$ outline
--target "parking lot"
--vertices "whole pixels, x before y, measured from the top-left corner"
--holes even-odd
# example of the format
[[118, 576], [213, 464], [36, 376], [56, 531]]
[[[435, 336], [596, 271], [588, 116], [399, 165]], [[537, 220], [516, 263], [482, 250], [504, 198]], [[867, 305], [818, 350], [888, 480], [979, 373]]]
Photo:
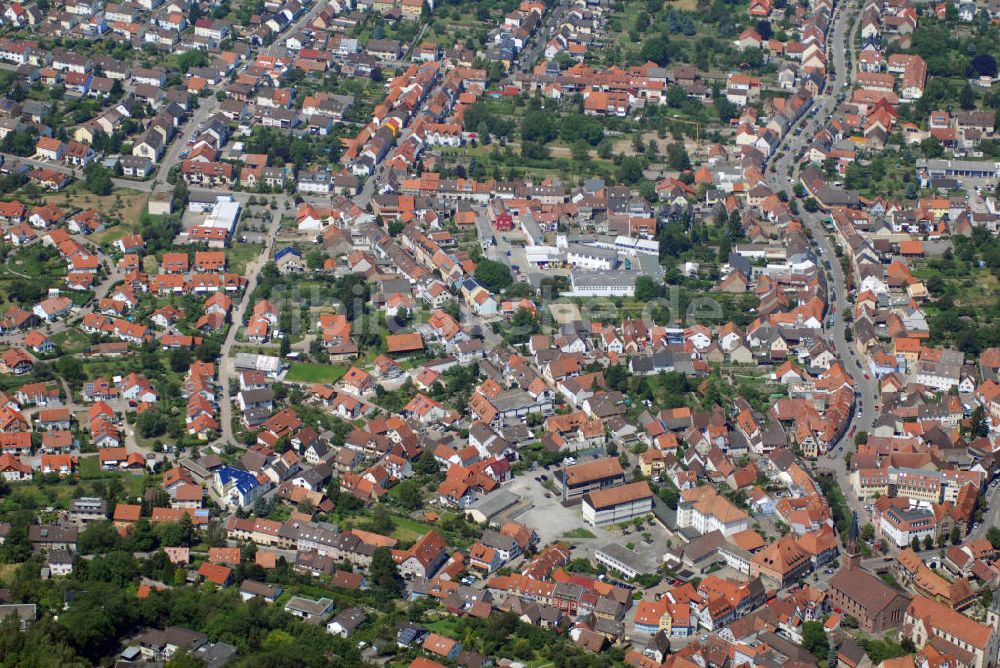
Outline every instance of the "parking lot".
[[[653, 521], [646, 522], [641, 532], [630, 526], [624, 531], [616, 527], [594, 527], [584, 521], [579, 504], [568, 507], [563, 506], [557, 493], [548, 491], [536, 478], [545, 475], [551, 480], [552, 472], [539, 469], [518, 477], [504, 488], [522, 498], [521, 504], [528, 509], [510, 518], [533, 527], [540, 537], [540, 545], [557, 540], [574, 548], [574, 557], [590, 559], [595, 550], [609, 543], [633, 544], [638, 552], [653, 555], [657, 562], [668, 548], [668, 534]], [[580, 537], [584, 530], [595, 537]], [[648, 543], [643, 534], [648, 534]], [[551, 497], [545, 498], [547, 492]]]
[[[562, 505], [557, 494], [549, 491], [539, 482], [535, 480], [535, 476], [546, 475], [551, 479], [551, 473], [541, 469], [516, 477], [505, 489], [522, 498], [522, 503], [529, 509], [511, 519], [533, 527], [538, 534], [542, 545], [559, 540], [568, 544], [577, 544], [584, 553], [576, 556], [588, 556], [594, 548], [619, 539], [620, 534], [598, 527], [592, 527], [584, 521], [579, 505], [568, 507]], [[597, 538], [565, 538], [564, 533], [583, 528], [592, 534]], [[544, 498], [547, 492], [551, 498]]]

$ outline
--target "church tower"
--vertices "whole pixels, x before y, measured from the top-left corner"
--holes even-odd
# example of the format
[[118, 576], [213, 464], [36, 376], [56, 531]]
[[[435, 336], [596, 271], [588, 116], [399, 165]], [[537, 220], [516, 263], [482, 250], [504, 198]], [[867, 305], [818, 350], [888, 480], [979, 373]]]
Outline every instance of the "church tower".
[[845, 553], [842, 562], [842, 567], [846, 569], [852, 569], [860, 567], [861, 557], [859, 541], [860, 535], [857, 513], [853, 512], [850, 528], [845, 543]]
[[986, 616], [986, 624], [993, 627], [995, 629], [1000, 629], [1000, 596], [995, 592]]

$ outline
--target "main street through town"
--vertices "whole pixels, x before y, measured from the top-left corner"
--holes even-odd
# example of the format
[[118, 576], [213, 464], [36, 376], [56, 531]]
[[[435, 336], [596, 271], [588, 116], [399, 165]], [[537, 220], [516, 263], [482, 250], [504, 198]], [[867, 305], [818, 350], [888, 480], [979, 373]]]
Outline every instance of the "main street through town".
[[[865, 517], [864, 505], [852, 493], [844, 455], [853, 451], [853, 435], [859, 431], [867, 431], [873, 426], [876, 416], [876, 384], [846, 333], [850, 323], [845, 318], [852, 308], [845, 275], [836, 253], [834, 244], [824, 226], [822, 213], [803, 211], [800, 217], [812, 235], [819, 255], [818, 263], [826, 284], [828, 309], [824, 323], [824, 331], [855, 384], [856, 394], [854, 411], [849, 425], [819, 463], [821, 468], [832, 470], [836, 482], [852, 510]], [[778, 190], [790, 190], [799, 178], [801, 154], [816, 132], [835, 110], [840, 94], [849, 90], [853, 75], [852, 65], [846, 58], [853, 48], [853, 37], [862, 15], [841, 3], [836, 6], [827, 44], [828, 62], [832, 64], [824, 92], [815, 99], [813, 107], [792, 126], [772, 158], [769, 168], [774, 175], [771, 180]]]

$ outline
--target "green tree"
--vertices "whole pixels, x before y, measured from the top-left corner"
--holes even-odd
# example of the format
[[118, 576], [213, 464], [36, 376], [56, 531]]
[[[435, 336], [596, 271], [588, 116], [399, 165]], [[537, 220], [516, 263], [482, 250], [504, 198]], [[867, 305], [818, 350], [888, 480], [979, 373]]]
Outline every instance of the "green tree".
[[976, 407], [970, 415], [969, 422], [967, 429], [967, 433], [970, 437], [975, 438], [984, 437], [988, 435], [989, 431], [989, 424], [986, 418], [986, 413], [984, 407], [980, 405]]
[[120, 539], [119, 535], [110, 521], [91, 522], [84, 531], [80, 533], [78, 540], [78, 546], [81, 553], [86, 554], [104, 553], [118, 546]]
[[139, 566], [131, 553], [118, 549], [107, 553], [102, 557], [89, 561], [86, 568], [87, 579], [91, 581], [106, 582], [121, 588], [131, 582], [139, 573]]
[[929, 535], [925, 535], [923, 542], [923, 548], [926, 550], [931, 550], [934, 546], [934, 541], [932, 536], [928, 534]]
[[732, 119], [739, 115], [739, 109], [724, 95], [717, 95], [712, 102], [720, 122], [727, 123]]
[[55, 363], [57, 374], [71, 385], [79, 384], [85, 377], [81, 360], [75, 357], [65, 356], [58, 359]]
[[520, 133], [523, 142], [535, 142], [541, 144], [545, 144], [555, 139], [558, 135], [558, 115], [539, 109], [526, 112], [520, 127]]
[[611, 159], [613, 156], [613, 142], [606, 138], [601, 140], [597, 147], [598, 157], [605, 160]]
[[422, 453], [414, 465], [414, 469], [417, 473], [426, 475], [437, 474], [440, 470], [440, 463], [435, 459], [432, 448], [427, 448]]
[[0, 144], [0, 150], [7, 153], [11, 153], [23, 157], [27, 157], [34, 154], [37, 137], [37, 131], [33, 129], [25, 129], [8, 133]]
[[669, 43], [666, 37], [662, 35], [656, 35], [645, 40], [640, 47], [640, 58], [654, 62], [661, 66], [665, 66], [669, 61], [670, 57], [669, 53], [670, 49]]
[[802, 624], [802, 646], [814, 656], [818, 659], [825, 659], [829, 651], [829, 646], [826, 634], [821, 621], [807, 621]]
[[874, 537], [874, 527], [871, 523], [867, 523], [861, 527], [860, 534], [861, 538], [865, 541], [871, 541]]
[[322, 251], [316, 250], [312, 250], [306, 254], [306, 260], [308, 268], [315, 270], [322, 269], [327, 257]]
[[549, 150], [545, 144], [539, 142], [523, 141], [521, 145], [521, 155], [525, 160], [542, 161], [548, 160], [550, 156]]
[[397, 566], [388, 548], [380, 547], [375, 549], [369, 571], [371, 581], [377, 595], [384, 600], [391, 600], [397, 598], [402, 591], [402, 585]]
[[110, 171], [98, 162], [94, 160], [84, 168], [84, 187], [89, 191], [97, 195], [102, 196], [110, 195], [113, 189], [113, 185]]
[[141, 517], [133, 529], [132, 539], [135, 550], [145, 552], [155, 550], [158, 545], [158, 540], [152, 530], [152, 526], [148, 517]]
[[959, 105], [964, 110], [970, 110], [975, 109], [977, 99], [975, 93], [970, 85], [966, 83], [961, 90], [959, 96]]
[[921, 141], [920, 146], [923, 153], [924, 157], [931, 159], [940, 158], [944, 156], [945, 150], [940, 140], [937, 137], [931, 136]]
[[919, 552], [921, 548], [919, 539], [917, 536], [913, 536], [911, 542], [911, 547], [914, 552]]
[[987, 531], [986, 535], [986, 539], [991, 543], [994, 549], [1000, 549], [1000, 528], [996, 527], [990, 527]]
[[622, 159], [617, 169], [617, 176], [620, 181], [629, 185], [633, 185], [641, 181], [643, 177], [643, 160], [634, 156], [629, 156]]
[[509, 268], [503, 263], [487, 259], [482, 259], [476, 266], [474, 274], [475, 278], [486, 288], [491, 291], [499, 291], [509, 286], [513, 281]]
[[409, 479], [399, 484], [395, 491], [396, 496], [396, 500], [405, 510], [415, 510], [423, 506], [423, 500], [421, 490], [419, 485], [415, 480]]
[[998, 70], [996, 59], [988, 53], [980, 53], [970, 60], [970, 66], [973, 72], [969, 72], [981, 76], [995, 77]]
[[691, 167], [691, 163], [687, 152], [682, 142], [673, 142], [667, 146], [668, 162], [668, 166], [672, 169], [680, 171], [688, 171]]
[[582, 141], [592, 146], [597, 146], [604, 137], [604, 128], [602, 123], [595, 118], [577, 113], [564, 116], [560, 119], [558, 131], [561, 138], [568, 143]]
[[661, 296], [662, 292], [661, 286], [656, 283], [651, 277], [643, 275], [636, 278], [635, 285], [635, 298], [640, 302], [648, 302]]
[[391, 517], [387, 509], [383, 505], [379, 505], [374, 508], [372, 516], [371, 527], [372, 531], [382, 534], [389, 534], [394, 530], [395, 526]]
[[173, 348], [169, 354], [170, 366], [173, 371], [177, 373], [181, 373], [185, 372], [189, 369], [191, 361], [191, 351], [187, 348]]
[[163, 414], [157, 406], [154, 406], [141, 413], [137, 419], [136, 424], [139, 434], [144, 438], [152, 438], [163, 435], [167, 431], [168, 421], [167, 416]]
[[178, 523], [181, 539], [184, 545], [191, 546], [194, 542], [194, 528], [190, 513], [184, 513]]
[[511, 319], [509, 328], [505, 334], [509, 341], [514, 344], [527, 342], [530, 337], [540, 331], [540, 325], [536, 316], [529, 309], [523, 308], [517, 310]]
[[681, 108], [687, 103], [687, 92], [680, 86], [674, 85], [667, 88], [666, 99], [668, 107], [675, 108]]

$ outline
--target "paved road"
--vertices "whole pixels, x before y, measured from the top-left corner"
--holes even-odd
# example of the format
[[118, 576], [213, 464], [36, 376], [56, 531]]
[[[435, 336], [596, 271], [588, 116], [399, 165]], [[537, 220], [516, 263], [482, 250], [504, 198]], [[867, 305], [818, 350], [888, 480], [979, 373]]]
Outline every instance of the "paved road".
[[986, 509], [982, 521], [969, 532], [968, 539], [979, 538], [984, 538], [990, 528], [996, 526], [1000, 526], [1000, 494], [997, 493], [998, 486], [991, 484], [981, 496], [980, 505], [986, 504]]
[[[66, 165], [61, 162], [56, 162], [29, 157], [23, 157], [8, 153], [2, 153], [4, 164], [11, 164], [18, 162], [26, 164], [32, 167], [44, 167], [62, 173], [71, 174], [75, 180], [83, 179], [83, 170]], [[115, 187], [126, 188], [143, 191], [151, 191], [152, 181], [142, 181], [113, 177], [112, 182]]]
[[181, 162], [180, 154], [187, 148], [187, 140], [195, 138], [198, 125], [207, 122], [216, 111], [220, 103], [214, 96], [199, 98], [199, 106], [191, 115], [186, 123], [182, 126], [162, 157], [155, 176], [153, 180], [138, 182], [126, 182], [134, 185], [126, 186], [148, 191], [173, 191], [174, 186], [167, 183], [167, 177], [173, 167]]
[[[280, 205], [272, 211], [272, 219], [265, 234], [266, 238], [261, 255], [246, 266], [245, 273], [247, 280], [247, 286], [231, 315], [231, 325], [221, 348], [219, 370], [219, 385], [222, 394], [220, 419], [222, 432], [221, 445], [239, 445], [234, 436], [232, 427], [233, 411], [232, 401], [229, 400], [229, 382], [233, 375], [233, 361], [230, 357], [230, 353], [236, 342], [236, 336], [243, 322], [249, 306], [250, 296], [257, 286], [260, 270], [269, 259], [285, 208], [286, 195], [276, 196]], [[241, 193], [235, 195], [238, 200], [248, 199], [248, 194]]]
[[532, 67], [542, 53], [550, 37], [550, 31], [561, 23], [570, 4], [567, 0], [560, 0], [544, 17], [538, 28], [529, 41], [529, 45], [522, 49], [515, 57], [510, 69], [512, 73], [520, 69], [526, 71]]
[[[828, 289], [828, 318], [824, 322], [824, 333], [833, 345], [855, 383], [857, 394], [854, 411], [850, 425], [818, 465], [834, 470], [837, 485], [842, 489], [852, 509], [865, 518], [864, 506], [852, 494], [843, 455], [853, 450], [852, 429], [858, 431], [869, 430], [875, 421], [876, 385], [874, 381], [866, 378], [866, 364], [845, 335], [844, 314], [851, 311], [844, 273], [822, 222], [823, 214], [803, 211], [801, 216], [804, 223], [812, 233], [819, 252], [818, 260]], [[828, 53], [833, 66], [833, 73], [828, 76], [825, 92], [815, 100], [815, 116], [807, 112], [790, 130], [773, 158], [770, 170], [774, 173], [770, 180], [780, 189], [790, 190], [798, 179], [799, 165], [795, 156], [808, 145], [810, 139], [836, 108], [838, 94], [849, 89], [843, 85], [853, 79], [853, 70], [847, 65], [846, 55], [853, 46], [851, 38], [860, 20], [860, 13], [852, 12], [841, 3], [835, 12], [828, 45]], [[830, 270], [825, 269], [824, 261], [830, 261]], [[795, 135], [796, 128], [801, 129], [801, 134]]]
[[[186, 142], [195, 135], [197, 125], [206, 121], [214, 114], [220, 104], [213, 96], [199, 99], [200, 105], [189, 118], [188, 122], [182, 125], [160, 162], [155, 177], [149, 180], [136, 180], [116, 177], [112, 178], [113, 186], [120, 188], [126, 188], [143, 192], [150, 192], [154, 190], [172, 191], [174, 187], [165, 181], [172, 167], [181, 161], [180, 154], [187, 147]], [[70, 174], [77, 180], [84, 179], [83, 170], [68, 166], [63, 163], [39, 159], [32, 157], [22, 157], [11, 154], [3, 154], [5, 162], [18, 161], [36, 167], [43, 167]]]
[[313, 0], [311, 8], [283, 30], [269, 46], [261, 50], [261, 55], [271, 56], [278, 55], [278, 49], [281, 49], [285, 36], [294, 35], [304, 26], [310, 21], [325, 7], [327, 3], [321, 0]]

